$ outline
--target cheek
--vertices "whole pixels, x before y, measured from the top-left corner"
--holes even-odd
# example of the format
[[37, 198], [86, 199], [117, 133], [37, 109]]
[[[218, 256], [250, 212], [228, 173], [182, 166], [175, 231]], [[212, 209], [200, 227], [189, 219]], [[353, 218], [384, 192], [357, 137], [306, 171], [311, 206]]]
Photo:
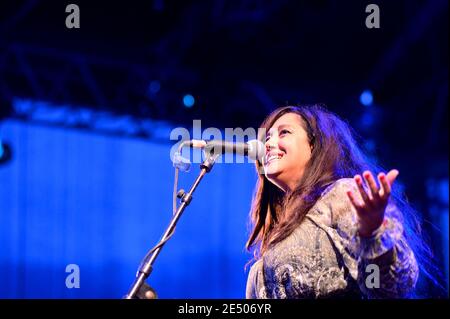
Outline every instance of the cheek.
[[308, 160], [311, 158], [312, 150], [310, 146], [309, 145], [309, 144], [305, 146], [303, 150], [304, 157]]
[[302, 146], [298, 148], [298, 153], [297, 151], [296, 158], [297, 158], [299, 163], [303, 166], [307, 164], [311, 157], [311, 150], [308, 143], [307, 145], [303, 144], [302, 144]]
[[301, 139], [289, 140], [280, 140], [278, 145], [280, 149], [285, 150], [292, 155], [289, 160], [290, 164], [304, 166], [308, 162], [311, 157], [312, 150], [307, 140], [304, 140], [303, 137]]

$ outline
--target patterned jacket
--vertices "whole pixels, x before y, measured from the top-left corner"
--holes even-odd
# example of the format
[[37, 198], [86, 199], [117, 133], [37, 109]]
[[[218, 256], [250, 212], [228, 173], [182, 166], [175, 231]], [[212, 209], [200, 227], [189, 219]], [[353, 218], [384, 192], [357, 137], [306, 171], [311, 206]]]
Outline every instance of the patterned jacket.
[[415, 257], [404, 236], [400, 213], [394, 205], [389, 204], [386, 209], [384, 223], [368, 238], [360, 237], [357, 233], [357, 225], [356, 212], [346, 194], [346, 190], [352, 190], [356, 197], [360, 194], [353, 179], [345, 178], [337, 181], [328, 187], [307, 214], [304, 220], [291, 235], [270, 249], [257, 261], [251, 267], [248, 278], [246, 293], [246, 298], [406, 298], [413, 290], [418, 278], [418, 267]]

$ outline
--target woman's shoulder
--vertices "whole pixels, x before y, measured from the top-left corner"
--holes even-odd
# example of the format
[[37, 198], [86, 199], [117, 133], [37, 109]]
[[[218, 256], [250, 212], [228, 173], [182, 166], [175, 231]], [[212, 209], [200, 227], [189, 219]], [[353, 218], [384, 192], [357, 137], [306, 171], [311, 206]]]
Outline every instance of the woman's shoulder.
[[254, 262], [249, 271], [246, 287], [246, 299], [266, 298], [264, 275], [263, 274], [263, 259], [261, 258]]
[[341, 195], [339, 196], [346, 195], [347, 190], [353, 190], [357, 189], [357, 187], [356, 183], [353, 178], [342, 178], [333, 182], [325, 188], [321, 195], [322, 198], [326, 196]]
[[249, 274], [253, 274], [259, 270], [260, 270], [263, 265], [262, 257], [261, 259], [260, 257], [259, 259], [253, 262], [250, 267]]
[[341, 178], [328, 185], [322, 193], [316, 203], [310, 211], [309, 215], [315, 216], [317, 221], [321, 221], [324, 225], [330, 226], [335, 225], [337, 220], [343, 218], [343, 214], [347, 218], [351, 217], [352, 213], [351, 208], [351, 203], [347, 195], [347, 191], [351, 190], [353, 191], [358, 190], [355, 181], [351, 178]]

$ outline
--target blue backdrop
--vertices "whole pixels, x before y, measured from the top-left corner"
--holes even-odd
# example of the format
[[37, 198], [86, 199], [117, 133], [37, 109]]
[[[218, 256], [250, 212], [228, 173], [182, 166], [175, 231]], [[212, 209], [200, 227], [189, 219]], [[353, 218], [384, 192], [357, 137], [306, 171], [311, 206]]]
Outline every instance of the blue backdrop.
[[[157, 242], [170, 219], [172, 212], [173, 169], [169, 154], [172, 144], [159, 144], [142, 140], [104, 136], [81, 131], [32, 125], [10, 120], [3, 122], [1, 129], [2, 137], [14, 146], [13, 160], [0, 167], [0, 298], [120, 298], [128, 291], [142, 257]], [[194, 195], [194, 199], [183, 215], [174, 236], [164, 248], [156, 261], [154, 270], [148, 281], [162, 298], [241, 298], [245, 296], [246, 273], [243, 267], [251, 257], [244, 248], [248, 233], [248, 216], [256, 175], [253, 164], [216, 164], [211, 173], [207, 174]], [[80, 288], [66, 288], [66, 266], [70, 264], [77, 264], [80, 270]], [[180, 187], [188, 188], [198, 172], [198, 165], [194, 165], [190, 173], [180, 175]]]

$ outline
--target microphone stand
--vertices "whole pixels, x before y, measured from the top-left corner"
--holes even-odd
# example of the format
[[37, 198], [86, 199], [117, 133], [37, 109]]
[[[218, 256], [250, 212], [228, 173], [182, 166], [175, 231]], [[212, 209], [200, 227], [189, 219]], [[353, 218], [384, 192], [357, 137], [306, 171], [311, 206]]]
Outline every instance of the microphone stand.
[[210, 172], [217, 158], [221, 154], [210, 154], [206, 153], [206, 160], [200, 165], [201, 170], [198, 176], [188, 193], [181, 193], [181, 204], [172, 218], [167, 228], [159, 242], [152, 250], [154, 250], [149, 259], [147, 256], [151, 251], [145, 256], [136, 275], [136, 277], [128, 293], [125, 297], [125, 299], [135, 299], [138, 292], [145, 281], [153, 270], [153, 265], [163, 246], [172, 235], [178, 221], [185, 209], [191, 202], [193, 193], [199, 184], [205, 174]]

